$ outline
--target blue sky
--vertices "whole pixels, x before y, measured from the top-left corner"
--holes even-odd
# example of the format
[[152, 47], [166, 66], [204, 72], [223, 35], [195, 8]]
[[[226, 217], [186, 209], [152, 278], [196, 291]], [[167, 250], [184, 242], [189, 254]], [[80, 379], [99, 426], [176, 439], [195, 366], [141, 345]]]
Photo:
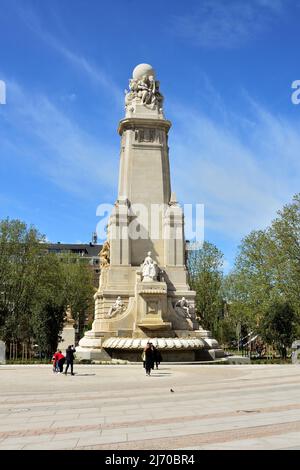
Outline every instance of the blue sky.
[[299, 58], [300, 30], [300, 2], [296, 0], [214, 0], [164, 1], [145, 8], [139, 1], [65, 0], [0, 0], [0, 79], [5, 81], [7, 88], [6, 105], [0, 105], [0, 217], [18, 218], [35, 225], [53, 242], [88, 242], [99, 220], [95, 212], [99, 203], [113, 203], [117, 195], [119, 152], [118, 122], [124, 115], [123, 94], [134, 67], [139, 63], [150, 63], [156, 70], [165, 99], [165, 116], [173, 122], [169, 140], [172, 187], [181, 203], [203, 203], [205, 207], [205, 238], [214, 243], [224, 252], [226, 270], [231, 269], [239, 240], [253, 229], [265, 227], [276, 216], [276, 212], [299, 191], [300, 161], [300, 107], [291, 102], [292, 82], [300, 79]]

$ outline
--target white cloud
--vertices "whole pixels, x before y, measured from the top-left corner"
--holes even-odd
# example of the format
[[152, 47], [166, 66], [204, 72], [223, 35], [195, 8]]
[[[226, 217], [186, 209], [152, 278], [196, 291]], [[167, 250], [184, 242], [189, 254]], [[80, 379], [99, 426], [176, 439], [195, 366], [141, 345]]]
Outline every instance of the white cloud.
[[246, 108], [251, 114], [251, 119], [246, 119], [246, 111], [241, 118], [243, 135], [237, 125], [239, 116], [226, 114], [226, 119], [212, 119], [196, 111], [175, 105], [171, 109], [177, 124], [176, 135], [172, 136], [170, 158], [173, 188], [177, 193], [181, 203], [205, 203], [205, 229], [219, 233], [236, 241], [253, 229], [262, 228], [269, 224], [283, 204], [289, 201], [295, 193], [299, 191], [300, 162], [299, 157], [300, 141], [299, 130], [299, 122], [292, 122], [279, 116], [275, 116], [254, 102], [248, 101]]
[[178, 35], [201, 47], [214, 48], [226, 48], [237, 47], [255, 38], [265, 31], [269, 29], [273, 24], [283, 13], [283, 4], [282, 0], [230, 0], [223, 1], [217, 0], [203, 0], [196, 8], [194, 12], [180, 16], [174, 16], [172, 20], [172, 30]]
[[[68, 116], [44, 95], [24, 91], [20, 85], [14, 82], [7, 81], [10, 92], [10, 106], [6, 107], [3, 116], [10, 132], [2, 130], [5, 134], [3, 151], [19, 155], [22, 165], [26, 159], [47, 177], [66, 191], [76, 193], [84, 198], [100, 196], [105, 191], [112, 191], [118, 181], [116, 175], [118, 164], [117, 158], [118, 148], [105, 144], [80, 128], [77, 123]], [[24, 146], [17, 146], [12, 139], [16, 139], [20, 135]], [[95, 208], [97, 203], [103, 201], [95, 201]]]
[[[216, 113], [216, 117], [210, 118], [205, 114], [179, 104], [168, 103], [176, 131], [170, 135], [170, 158], [172, 185], [181, 203], [203, 203], [205, 207], [205, 229], [235, 241], [255, 228], [261, 228], [269, 224], [283, 204], [291, 200], [293, 194], [299, 191], [300, 162], [299, 158], [300, 138], [298, 130], [299, 122], [292, 122], [285, 118], [273, 115], [259, 104], [247, 99], [242, 116], [235, 115], [227, 109], [217, 96], [218, 107], [224, 108], [224, 113]], [[13, 128], [13, 133], [0, 130], [2, 150], [6, 154], [18, 155], [21, 165], [27, 160], [30, 165], [66, 191], [95, 201], [95, 205], [102, 202], [111, 202], [117, 193], [118, 155], [119, 149], [117, 139], [115, 146], [105, 144], [100, 136], [96, 137], [82, 130], [76, 122], [46, 97], [32, 92], [26, 92], [17, 84], [7, 80], [11, 99], [10, 106], [3, 109], [6, 126]], [[106, 200], [102, 195], [108, 193]], [[20, 145], [19, 137], [24, 144]]]
[[[60, 55], [66, 59], [68, 63], [77, 68], [82, 73], [87, 76], [90, 80], [100, 87], [113, 98], [118, 106], [122, 103], [123, 95], [122, 90], [116, 85], [112, 77], [108, 75], [104, 69], [95, 64], [90, 60], [67, 47], [54, 35], [50, 33], [45, 25], [34, 9], [30, 8], [28, 5], [24, 7], [19, 4], [16, 10], [18, 15], [25, 25], [49, 46], [57, 51]], [[59, 24], [60, 34], [67, 36], [67, 32], [64, 29], [62, 23]]]

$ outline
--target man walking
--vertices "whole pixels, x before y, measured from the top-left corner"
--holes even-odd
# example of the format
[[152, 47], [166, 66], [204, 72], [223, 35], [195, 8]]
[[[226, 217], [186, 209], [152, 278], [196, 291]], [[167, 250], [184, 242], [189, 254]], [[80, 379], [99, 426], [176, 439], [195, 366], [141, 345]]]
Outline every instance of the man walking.
[[[154, 362], [156, 365], [156, 369], [158, 369], [158, 365], [162, 362], [162, 356], [159, 350], [152, 344], [151, 347], [152, 347]], [[154, 369], [154, 364], [153, 367]]]
[[76, 351], [76, 350], [73, 345], [69, 345], [66, 351], [66, 364], [65, 375], [67, 375], [67, 372], [70, 365], [71, 372], [71, 375], [74, 375], [73, 370], [74, 354]]

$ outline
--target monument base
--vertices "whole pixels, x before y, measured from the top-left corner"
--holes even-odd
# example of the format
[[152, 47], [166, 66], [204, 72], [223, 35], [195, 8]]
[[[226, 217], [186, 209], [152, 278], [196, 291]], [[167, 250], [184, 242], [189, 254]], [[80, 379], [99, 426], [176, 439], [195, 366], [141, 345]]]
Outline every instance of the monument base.
[[79, 342], [79, 346], [76, 347], [76, 359], [81, 360], [111, 360], [111, 357], [107, 353], [102, 347], [103, 334], [91, 330], [86, 332], [84, 336]]
[[79, 347], [76, 348], [76, 358], [80, 360], [112, 361], [117, 359], [124, 360], [131, 362], [142, 362], [141, 356], [147, 342], [151, 342], [161, 353], [163, 358], [163, 362], [190, 362], [213, 361], [224, 357], [224, 352], [219, 346], [215, 339], [205, 337], [205, 333], [210, 333], [202, 329], [202, 335], [173, 337], [141, 338], [116, 337], [104, 338], [104, 334], [96, 333], [92, 331], [87, 332], [85, 336], [79, 343]]

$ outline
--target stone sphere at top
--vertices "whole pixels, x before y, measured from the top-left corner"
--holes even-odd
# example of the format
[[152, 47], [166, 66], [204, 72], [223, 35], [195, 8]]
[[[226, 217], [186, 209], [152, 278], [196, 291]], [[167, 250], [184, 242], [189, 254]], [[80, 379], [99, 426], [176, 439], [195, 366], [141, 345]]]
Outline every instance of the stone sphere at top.
[[132, 75], [134, 79], [140, 79], [144, 76], [146, 75], [148, 77], [152, 75], [154, 78], [155, 76], [155, 71], [150, 64], [139, 64], [134, 68], [133, 73]]

